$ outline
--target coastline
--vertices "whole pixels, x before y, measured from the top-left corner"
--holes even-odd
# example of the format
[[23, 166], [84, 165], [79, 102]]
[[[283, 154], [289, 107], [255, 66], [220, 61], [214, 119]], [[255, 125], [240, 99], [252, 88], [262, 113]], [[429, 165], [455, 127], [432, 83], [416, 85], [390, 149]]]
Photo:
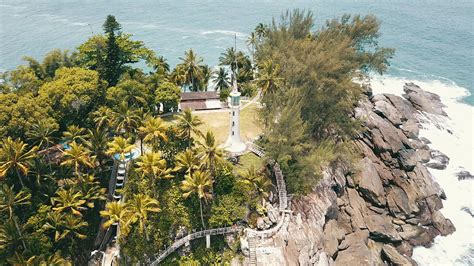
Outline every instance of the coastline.
[[[372, 263], [381, 263], [385, 261], [393, 263], [428, 265], [443, 263], [456, 263], [459, 253], [468, 251], [470, 239], [464, 240], [459, 251], [448, 255], [444, 241], [451, 244], [471, 228], [459, 223], [458, 216], [451, 222], [450, 218], [460, 211], [451, 205], [452, 189], [443, 189], [447, 185], [440, 178], [443, 170], [429, 170], [423, 165], [440, 161], [434, 149], [445, 150], [436, 143], [440, 141], [428, 133], [435, 129], [453, 136], [453, 130], [443, 124], [452, 120], [451, 102], [442, 97], [436, 97], [424, 91], [420, 101], [428, 99], [426, 108], [438, 114], [430, 114], [422, 109], [416, 110], [414, 100], [410, 102], [395, 95], [385, 96], [378, 94], [388, 90], [393, 93], [402, 95], [403, 86], [398, 86], [398, 91], [378, 83], [374, 87], [374, 95], [361, 103], [364, 115], [372, 116], [377, 113], [376, 122], [381, 116], [384, 121], [378, 121], [385, 125], [387, 121], [400, 125], [393, 132], [403, 132], [404, 137], [397, 133], [385, 138], [384, 134], [390, 134], [388, 130], [382, 133], [382, 143], [375, 140], [359, 142], [365, 146], [366, 159], [361, 161], [364, 179], [356, 178], [343, 164], [330, 169], [325, 177], [312, 193], [304, 197], [293, 199], [292, 204], [293, 215], [290, 224], [275, 237], [258, 243], [257, 253], [263, 262], [279, 261], [289, 265], [297, 264], [342, 265], [347, 262]], [[392, 149], [398, 135], [402, 139], [406, 137], [411, 140], [406, 143], [402, 140], [403, 145], [411, 145], [414, 156], [398, 156], [398, 151], [392, 152], [393, 157], [372, 153], [379, 149], [373, 146], [389, 144], [385, 149]], [[392, 170], [379, 171], [380, 161], [384, 162], [384, 169], [393, 158], [398, 161]], [[457, 167], [457, 158], [451, 158], [450, 164], [437, 167], [451, 169]], [[366, 124], [371, 132], [379, 131], [380, 127], [377, 123], [370, 125]], [[397, 182], [397, 173], [404, 179], [409, 180], [406, 186]], [[436, 110], [443, 104], [448, 116]], [[416, 118], [416, 124], [409, 122], [412, 118]], [[461, 97], [461, 91], [459, 96], [454, 97], [453, 102]], [[402, 196], [408, 194], [408, 203]], [[363, 182], [368, 175], [370, 182]], [[401, 104], [407, 104], [405, 112]], [[376, 176], [380, 176], [380, 181], [376, 181]], [[392, 115], [398, 110], [398, 115]], [[374, 161], [378, 167], [373, 167]], [[402, 188], [403, 193], [397, 188]]]

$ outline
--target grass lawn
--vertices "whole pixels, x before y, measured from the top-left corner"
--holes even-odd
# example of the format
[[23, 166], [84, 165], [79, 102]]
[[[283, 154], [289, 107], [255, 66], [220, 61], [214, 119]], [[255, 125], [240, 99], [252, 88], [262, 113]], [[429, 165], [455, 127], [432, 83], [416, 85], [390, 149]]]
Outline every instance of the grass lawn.
[[[205, 134], [209, 129], [213, 132], [216, 138], [217, 144], [224, 144], [229, 134], [230, 120], [230, 108], [228, 111], [220, 112], [194, 112], [194, 115], [198, 116], [204, 123], [199, 129]], [[262, 130], [261, 126], [258, 120], [258, 105], [254, 103], [245, 108], [244, 110], [241, 110], [240, 117], [241, 136], [243, 141], [251, 140], [261, 134]], [[166, 124], [174, 123], [176, 118], [174, 114], [169, 116], [162, 117]]]
[[[229, 132], [230, 122], [230, 110], [225, 112], [195, 113], [204, 123], [199, 129], [204, 133], [209, 130], [213, 131], [216, 138], [217, 143], [224, 144], [228, 136]], [[252, 139], [259, 135], [262, 131], [260, 124], [257, 118], [258, 116], [257, 104], [253, 103], [241, 111], [240, 115], [241, 135], [243, 141], [251, 140]]]
[[263, 162], [262, 158], [258, 157], [254, 153], [250, 152], [240, 156], [239, 163], [235, 166], [235, 170], [238, 174], [242, 174], [246, 171], [245, 170], [253, 166], [257, 169], [258, 169], [262, 166]]

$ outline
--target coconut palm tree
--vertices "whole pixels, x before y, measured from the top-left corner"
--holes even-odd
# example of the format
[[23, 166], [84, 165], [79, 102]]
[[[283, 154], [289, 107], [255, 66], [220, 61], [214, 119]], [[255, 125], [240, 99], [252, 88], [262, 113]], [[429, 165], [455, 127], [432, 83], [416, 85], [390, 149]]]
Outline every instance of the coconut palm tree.
[[167, 62], [166, 58], [165, 58], [162, 56], [158, 56], [154, 61], [153, 63], [153, 67], [155, 71], [155, 72], [160, 73], [165, 73], [169, 72], [170, 68], [169, 64]]
[[226, 70], [224, 67], [220, 67], [217, 71], [214, 72], [213, 82], [215, 83], [215, 87], [214, 87], [216, 91], [221, 91], [226, 89], [229, 88], [230, 84], [230, 83], [227, 71]]
[[58, 212], [69, 212], [73, 214], [78, 216], [82, 216], [81, 210], [82, 211], [87, 209], [84, 206], [86, 202], [83, 195], [80, 191], [76, 191], [73, 187], [68, 189], [59, 189], [56, 194], [56, 196], [51, 198], [51, 202], [54, 207], [52, 209]]
[[191, 49], [189, 49], [189, 50], [185, 52], [185, 57], [179, 59], [183, 62], [179, 65], [185, 73], [186, 77], [186, 82], [184, 82], [188, 85], [191, 85], [193, 91], [198, 91], [199, 89], [199, 80], [203, 78], [203, 72], [201, 66], [202, 61], [203, 63], [203, 59], [199, 56]]
[[18, 245], [22, 244], [17, 240], [21, 239], [23, 241], [20, 236], [19, 237], [18, 231], [13, 221], [7, 220], [0, 224], [0, 250], [15, 249]]
[[199, 157], [197, 157], [193, 150], [189, 149], [186, 149], [186, 150], [177, 154], [175, 158], [175, 165], [176, 163], [175, 171], [185, 171], [186, 174], [191, 175], [193, 174], [194, 170], [196, 170], [200, 168], [201, 164]]
[[233, 48], [235, 47], [229, 47], [231, 48], [227, 48], [225, 52], [220, 54], [222, 55], [219, 58], [219, 65], [224, 66], [229, 66], [229, 69], [230, 67], [232, 73], [231, 78], [231, 84], [233, 84], [234, 78], [236, 76], [236, 72], [238, 67], [237, 58], [237, 51]]
[[221, 163], [224, 159], [224, 151], [216, 145], [214, 134], [209, 130], [204, 137], [203, 141], [199, 143], [200, 147], [199, 157], [203, 163], [209, 170], [211, 174], [215, 175], [215, 169], [217, 164]]
[[127, 204], [128, 209], [130, 210], [131, 216], [131, 222], [133, 223], [138, 222], [139, 228], [139, 232], [141, 233], [145, 232], [146, 240], [149, 241], [149, 238], [147, 230], [148, 216], [148, 212], [160, 212], [159, 204], [157, 200], [152, 198], [147, 195], [141, 194], [134, 194]]
[[52, 230], [54, 233], [54, 239], [56, 243], [70, 236], [72, 236], [81, 239], [86, 239], [87, 235], [83, 233], [84, 229], [89, 224], [85, 221], [83, 221], [81, 217], [78, 217], [71, 214], [58, 212], [50, 212], [47, 216], [47, 222], [42, 227], [47, 230]]
[[144, 121], [142, 126], [138, 128], [139, 134], [143, 136], [143, 141], [153, 144], [152, 145], [153, 150], [157, 149], [159, 145], [159, 141], [167, 141], [168, 137], [166, 134], [167, 127], [162, 119], [158, 117], [149, 117]]
[[86, 201], [85, 205], [90, 209], [94, 208], [95, 201], [102, 200], [106, 200], [106, 188], [102, 188], [99, 181], [92, 175], [83, 175], [78, 178], [72, 179], [67, 179], [65, 182], [73, 188], [77, 190], [82, 193], [82, 198]]
[[116, 111], [112, 113], [112, 118], [111, 123], [117, 133], [122, 134], [128, 134], [133, 133], [139, 124], [140, 118], [140, 112], [138, 109], [134, 109], [128, 106], [127, 102], [122, 102], [118, 107]]
[[108, 143], [108, 147], [109, 147], [106, 153], [106, 154], [110, 155], [119, 154], [119, 156], [120, 160], [124, 161], [126, 157], [126, 154], [131, 152], [133, 150], [134, 146], [134, 145], [130, 143], [131, 141], [130, 139], [126, 139], [120, 136], [116, 137], [112, 140], [113, 141]]
[[121, 236], [117, 235], [118, 238], [128, 235], [130, 229], [131, 215], [129, 210], [124, 203], [114, 201], [106, 204], [105, 210], [100, 211], [100, 216], [106, 219], [106, 220], [102, 226], [106, 229], [112, 225], [116, 224], [120, 226], [120, 232]]
[[252, 55], [252, 61], [255, 62], [255, 50], [258, 42], [258, 38], [256, 33], [252, 31], [247, 40], [247, 45], [250, 46], [250, 50]]
[[21, 175], [25, 176], [29, 173], [31, 160], [36, 157], [36, 152], [38, 148], [36, 146], [28, 150], [27, 144], [20, 140], [14, 140], [9, 136], [0, 143], [0, 178], [5, 177], [9, 171], [15, 172], [21, 184], [22, 188], [24, 188], [24, 183]]
[[254, 190], [257, 197], [262, 203], [263, 207], [265, 203], [265, 199], [268, 198], [270, 189], [271, 189], [272, 185], [271, 181], [264, 175], [259, 171], [252, 165], [241, 177], [242, 182], [251, 186]]
[[198, 129], [199, 126], [203, 124], [203, 123], [199, 117], [193, 115], [191, 110], [190, 109], [186, 109], [181, 113], [177, 116], [178, 125], [178, 129], [181, 135], [187, 139], [188, 141], [188, 148], [191, 148], [192, 143], [192, 139], [191, 134], [193, 133], [199, 136], [203, 135], [202, 134]]
[[57, 125], [52, 124], [48, 122], [45, 120], [41, 120], [37, 123], [32, 125], [31, 129], [26, 133], [27, 136], [29, 140], [30, 140], [41, 149], [50, 147], [54, 140], [53, 134], [58, 130]]
[[207, 65], [203, 65], [201, 66], [202, 72], [202, 79], [200, 79], [199, 90], [203, 91], [207, 91], [209, 81], [212, 75], [212, 69]]
[[68, 126], [66, 131], [64, 132], [63, 133], [63, 140], [67, 142], [80, 142], [84, 140], [85, 134], [85, 129], [80, 127], [76, 125], [71, 125], [69, 126]]
[[211, 193], [213, 181], [209, 173], [200, 171], [196, 171], [191, 175], [188, 174], [182, 182], [181, 187], [182, 192], [183, 190], [183, 197], [186, 198], [195, 193], [198, 198], [200, 206], [200, 210], [201, 220], [203, 228], [206, 228], [204, 221], [203, 214], [202, 199], [206, 202], [212, 198], [212, 193]]
[[96, 127], [99, 128], [108, 126], [111, 122], [113, 117], [113, 110], [105, 106], [102, 106], [92, 113], [93, 120], [96, 124]]
[[256, 27], [255, 29], [255, 33], [259, 41], [260, 43], [264, 37], [268, 34], [268, 28], [263, 23], [259, 23]]
[[140, 157], [136, 164], [137, 164], [137, 172], [141, 173], [141, 175], [149, 178], [150, 183], [150, 187], [154, 187], [155, 181], [159, 179], [169, 179], [173, 177], [171, 174], [171, 169], [167, 168], [166, 161], [167, 160], [163, 159], [161, 153], [157, 152], [146, 153]]
[[31, 194], [23, 190], [17, 193], [16, 194], [13, 188], [14, 186], [10, 187], [5, 184], [4, 183], [0, 192], [0, 213], [8, 213], [8, 220], [13, 222], [20, 238], [21, 238], [22, 244], [25, 250], [27, 249], [26, 245], [22, 237], [22, 233], [19, 226], [15, 216], [15, 209], [21, 206], [25, 206], [30, 204]]
[[107, 144], [109, 140], [108, 132], [104, 128], [100, 127], [96, 127], [95, 129], [88, 129], [86, 140], [84, 143], [88, 150], [90, 150], [91, 154], [96, 158], [98, 162], [101, 167], [107, 159], [106, 153], [107, 149]]
[[87, 148], [80, 144], [78, 144], [74, 141], [69, 144], [70, 148], [64, 151], [63, 154], [64, 158], [60, 165], [64, 165], [73, 167], [75, 176], [80, 176], [80, 167], [82, 166], [91, 168], [94, 167], [94, 161], [95, 157], [91, 155], [91, 152]]
[[273, 62], [268, 60], [263, 63], [258, 73], [257, 80], [257, 85], [261, 90], [263, 95], [275, 93], [282, 85], [283, 79], [278, 76], [279, 74], [280, 68], [278, 64], [273, 64]]
[[186, 85], [187, 78], [186, 71], [184, 67], [184, 65], [177, 65], [171, 74], [170, 80], [179, 86], [182, 86]]

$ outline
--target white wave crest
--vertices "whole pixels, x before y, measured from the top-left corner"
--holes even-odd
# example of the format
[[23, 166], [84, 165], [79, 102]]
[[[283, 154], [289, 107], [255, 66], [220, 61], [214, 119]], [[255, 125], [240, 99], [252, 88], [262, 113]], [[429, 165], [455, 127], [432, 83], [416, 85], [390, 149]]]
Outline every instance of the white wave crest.
[[248, 36], [248, 34], [241, 32], [226, 30], [207, 30], [209, 31], [204, 31], [200, 33], [203, 35], [215, 35], [213, 34], [226, 35], [232, 36], [236, 35], [238, 39], [246, 39]]

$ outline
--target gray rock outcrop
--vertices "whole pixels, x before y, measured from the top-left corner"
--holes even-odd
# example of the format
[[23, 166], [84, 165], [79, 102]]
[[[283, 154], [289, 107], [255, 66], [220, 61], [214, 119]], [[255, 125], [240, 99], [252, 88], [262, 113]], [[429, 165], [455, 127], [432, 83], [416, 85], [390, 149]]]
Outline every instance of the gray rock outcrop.
[[[417, 265], [410, 257], [414, 246], [430, 246], [437, 235], [447, 235], [455, 231], [453, 224], [441, 214], [442, 200], [445, 196], [438, 184], [434, 181], [426, 167], [427, 163], [437, 162], [445, 166], [450, 161], [440, 153], [431, 151], [427, 145], [430, 141], [418, 138], [420, 125], [418, 112], [426, 112], [436, 115], [446, 115], [442, 109], [443, 105], [437, 95], [425, 91], [413, 84], [406, 84], [404, 98], [389, 94], [363, 98], [354, 111], [354, 118], [364, 121], [364, 130], [355, 141], [362, 158], [353, 169], [343, 162], [337, 162], [325, 171], [323, 179], [308, 195], [293, 198], [291, 204], [293, 214], [289, 222], [271, 239], [259, 240], [259, 247], [270, 247], [277, 250], [275, 261], [285, 261], [284, 265]], [[259, 265], [273, 265], [271, 261], [259, 261]]]

